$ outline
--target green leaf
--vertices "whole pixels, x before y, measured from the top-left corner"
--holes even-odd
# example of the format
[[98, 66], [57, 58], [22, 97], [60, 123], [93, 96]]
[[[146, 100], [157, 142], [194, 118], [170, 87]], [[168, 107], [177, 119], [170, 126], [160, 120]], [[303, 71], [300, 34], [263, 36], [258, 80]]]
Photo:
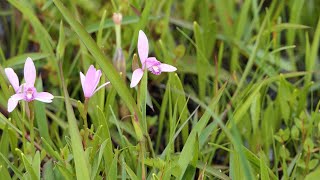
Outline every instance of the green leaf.
[[[10, 175], [8, 170], [10, 169], [6, 168], [3, 168], [7, 166], [7, 163], [10, 163], [9, 168], [10, 166], [10, 165], [15, 168], [5, 157], [4, 159], [3, 151], [6, 151], [5, 154], [7, 156], [8, 156], [7, 152], [8, 147], [9, 143], [8, 141], [9, 139], [8, 134], [9, 136], [7, 125], [6, 125], [5, 129], [2, 133], [1, 141], [0, 146], [1, 149], [0, 154], [2, 158], [0, 158], [0, 170], [1, 178], [6, 179], [11, 179]], [[2, 146], [4, 147], [1, 147]]]
[[125, 164], [125, 166], [126, 170], [130, 177], [130, 179], [134, 180], [138, 180], [138, 177], [137, 176], [127, 164]]
[[117, 150], [114, 156], [114, 158], [111, 164], [110, 168], [108, 172], [108, 176], [107, 179], [114, 179], [116, 178], [118, 173], [117, 172], [117, 166], [118, 156], [118, 152]]
[[[109, 142], [106, 140], [101, 144], [98, 156], [95, 156], [94, 161], [92, 167], [91, 174], [91, 178], [92, 180], [95, 179], [98, 174], [96, 173], [98, 173], [98, 169], [100, 165], [102, 158], [103, 153], [107, 143]], [[106, 160], [107, 162], [107, 159]]]
[[7, 67], [11, 67], [23, 65], [25, 62], [25, 61], [27, 58], [28, 57], [32, 58], [33, 61], [41, 60], [46, 58], [50, 56], [50, 54], [46, 53], [26, 53], [24, 54], [12, 57], [6, 61], [4, 65]]
[[193, 150], [192, 155], [193, 153], [193, 158], [186, 170], [184, 175], [183, 179], [195, 179], [196, 167], [198, 161], [199, 151], [199, 142], [198, 133], [196, 136], [196, 139], [193, 146]]
[[194, 33], [196, 45], [197, 55], [197, 72], [198, 76], [199, 92], [199, 96], [200, 100], [204, 100], [204, 98], [206, 94], [206, 85], [208, 84], [207, 81], [208, 72], [209, 72], [207, 68], [208, 66], [208, 62], [204, 54], [205, 52], [203, 36], [200, 32], [200, 26], [196, 23], [198, 22], [194, 22]]
[[23, 179], [23, 175], [21, 171], [20, 173], [20, 170], [11, 163], [1, 152], [0, 154], [0, 159], [6, 163], [9, 168], [10, 166], [10, 168], [19, 179]]
[[261, 96], [259, 92], [257, 92], [259, 93], [255, 96], [253, 101], [250, 107], [250, 111], [252, 123], [253, 132], [254, 134], [257, 133], [259, 126], [261, 107]]
[[268, 180], [270, 179], [268, 173], [268, 169], [266, 161], [266, 158], [263, 153], [259, 153], [261, 154], [260, 157], [260, 172], [261, 180]]
[[[208, 122], [211, 116], [211, 112], [208, 110], [207, 109], [200, 119], [192, 129], [191, 133], [190, 133], [186, 142], [183, 148], [179, 157], [178, 163], [180, 168], [180, 172], [178, 172], [180, 177], [178, 178], [180, 179], [183, 177], [182, 176], [187, 168], [193, 157], [192, 151], [194, 143], [196, 139], [196, 134], [200, 134]], [[224, 85], [217, 94], [212, 100], [208, 108], [209, 109], [213, 109], [219, 101], [223, 93], [223, 91], [225, 87], [225, 85]]]
[[148, 76], [148, 71], [149, 70], [145, 69], [143, 75], [143, 76], [140, 83], [138, 92], [139, 94], [139, 98], [138, 100], [140, 109], [141, 109], [142, 114], [142, 118], [140, 122], [141, 127], [144, 134], [147, 134], [148, 128], [147, 129], [146, 112], [147, 95], [148, 89], [147, 90]]
[[8, 126], [8, 124], [5, 124], [5, 126], [2, 132], [1, 136], [0, 147], [0, 151], [3, 155], [8, 156], [9, 146], [9, 137], [10, 139], [9, 135], [10, 137]]
[[318, 180], [320, 176], [320, 168], [317, 168], [317, 169], [309, 173], [305, 178], [305, 180]]
[[99, 121], [102, 126], [103, 130], [101, 132], [102, 136], [101, 134], [102, 139], [107, 141], [106, 148], [103, 152], [104, 152], [104, 160], [105, 160], [107, 164], [106, 167], [109, 167], [112, 161], [113, 157], [114, 156], [112, 143], [111, 138], [108, 121], [105, 116], [105, 115], [102, 110], [98, 107], [97, 107], [99, 115]]
[[38, 151], [36, 151], [36, 153], [34, 157], [33, 158], [32, 167], [34, 171], [35, 172], [37, 177], [38, 177], [39, 180], [41, 176], [40, 175], [40, 160], [41, 162], [40, 157], [40, 152]]
[[57, 164], [56, 165], [56, 166], [61, 173], [64, 178], [68, 180], [72, 180], [76, 178], [75, 177], [66, 167], [67, 166], [64, 166], [59, 163]]
[[241, 122], [243, 116], [247, 113], [249, 108], [250, 108], [251, 104], [255, 102], [255, 101], [258, 97], [259, 96], [259, 92], [261, 88], [263, 85], [263, 83], [259, 83], [261, 84], [256, 85], [251, 88], [251, 93], [250, 91], [249, 96], [246, 100], [245, 99], [243, 103], [239, 104], [234, 113], [234, 117], [233, 117], [235, 124], [237, 124]]
[[54, 169], [53, 171], [54, 167], [52, 161], [52, 159], [50, 159], [50, 160], [46, 162], [43, 166], [43, 174], [42, 172], [43, 179], [48, 180], [55, 180], [56, 178], [54, 174]]
[[305, 84], [309, 84], [311, 81], [312, 77], [312, 73], [315, 69], [314, 70], [316, 62], [319, 50], [320, 38], [320, 17], [318, 17], [318, 21], [317, 26], [315, 29], [315, 31], [314, 35], [313, 40], [309, 54], [306, 55], [306, 70], [308, 73], [305, 78]]
[[59, 153], [55, 151], [47, 141], [42, 137], [42, 139], [41, 137], [43, 147], [49, 155], [55, 158], [60, 161], [64, 161], [63, 160], [59, 154]]
[[192, 11], [196, 1], [194, 0], [184, 0], [183, 7], [184, 5], [183, 11], [185, 20], [186, 18], [187, 20], [190, 16], [190, 14], [194, 11]]
[[23, 153], [21, 150], [17, 149], [16, 150], [23, 162], [25, 168], [29, 175], [31, 179], [35, 180], [39, 179], [40, 180], [40, 178], [34, 170], [31, 164], [27, 158]]
[[[187, 101], [186, 99], [184, 90], [183, 85], [179, 78], [177, 74], [173, 74], [175, 75], [170, 75], [169, 79], [170, 87], [172, 87], [171, 94], [172, 92], [172, 100], [173, 105], [177, 105], [180, 123], [180, 125], [184, 124], [188, 118], [190, 114], [187, 107]], [[189, 134], [189, 127], [187, 123], [184, 128], [182, 130], [182, 136], [183, 142], [186, 142], [187, 139]]]

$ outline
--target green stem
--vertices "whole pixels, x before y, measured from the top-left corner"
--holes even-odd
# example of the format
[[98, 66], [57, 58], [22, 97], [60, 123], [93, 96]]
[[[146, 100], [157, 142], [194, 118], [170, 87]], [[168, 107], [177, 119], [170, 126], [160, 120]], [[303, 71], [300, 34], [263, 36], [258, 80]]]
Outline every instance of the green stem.
[[84, 107], [84, 114], [83, 118], [84, 126], [84, 134], [83, 143], [85, 149], [86, 145], [86, 144], [89, 133], [88, 129], [88, 125], [87, 118], [88, 108], [89, 98], [85, 98]]
[[28, 104], [30, 115], [30, 139], [32, 146], [33, 149], [35, 146], [34, 137], [35, 139], [34, 128], [34, 104], [33, 102], [29, 102]]
[[142, 139], [139, 144], [140, 144], [140, 154], [141, 152], [140, 156], [141, 160], [142, 172], [141, 179], [144, 180], [146, 179], [145, 174], [144, 158], [146, 157], [144, 157], [145, 153], [145, 141], [146, 140]]
[[117, 48], [121, 48], [121, 25], [120, 24], [116, 24], [115, 26], [116, 38], [116, 46]]
[[[23, 121], [27, 120], [26, 119], [26, 111], [22, 111], [22, 119], [20, 118], [19, 117], [17, 112], [15, 110], [14, 113], [13, 118], [16, 120], [15, 123], [21, 131], [22, 133], [22, 142], [23, 150], [25, 153], [27, 149], [26, 142], [27, 131], [25, 127], [25, 125]], [[20, 106], [21, 104], [21, 109], [26, 109], [25, 107], [25, 103], [21, 103]]]

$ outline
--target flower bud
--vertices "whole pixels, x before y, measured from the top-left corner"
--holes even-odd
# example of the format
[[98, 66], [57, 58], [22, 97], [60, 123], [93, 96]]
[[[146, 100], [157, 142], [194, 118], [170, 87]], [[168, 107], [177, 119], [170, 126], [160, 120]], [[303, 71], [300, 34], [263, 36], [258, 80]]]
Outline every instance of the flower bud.
[[113, 60], [113, 64], [116, 69], [120, 72], [124, 80], [126, 80], [126, 63], [123, 52], [121, 48], [116, 48], [116, 50], [114, 54]]
[[122, 14], [120, 13], [113, 13], [113, 17], [111, 18], [113, 18], [113, 22], [117, 25], [120, 25], [122, 21]]

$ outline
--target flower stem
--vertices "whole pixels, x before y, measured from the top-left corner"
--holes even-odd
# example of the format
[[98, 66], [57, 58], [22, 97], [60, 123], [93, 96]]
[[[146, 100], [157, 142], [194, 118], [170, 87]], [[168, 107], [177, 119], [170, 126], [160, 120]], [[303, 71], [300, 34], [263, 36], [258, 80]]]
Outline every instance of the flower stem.
[[83, 118], [84, 122], [84, 128], [87, 129], [88, 127], [87, 119], [88, 105], [89, 99], [87, 98], [85, 98], [84, 107], [84, 114]]
[[142, 169], [141, 172], [142, 170], [141, 174], [142, 172], [141, 176], [142, 175], [141, 179], [144, 180], [146, 179], [145, 171], [145, 167], [144, 163], [145, 159], [145, 139], [143, 139], [139, 142], [140, 148], [140, 157]]
[[33, 102], [29, 102], [28, 104], [30, 115], [30, 122], [29, 120], [30, 124], [30, 141], [32, 145], [32, 148], [36, 147], [35, 146], [34, 137], [35, 139], [34, 128], [34, 104]]
[[121, 48], [121, 24], [117, 24], [115, 25], [116, 39], [116, 46], [117, 48]]
[[85, 98], [84, 107], [84, 114], [83, 118], [84, 126], [84, 135], [83, 142], [84, 148], [85, 148], [87, 140], [89, 134], [88, 127], [87, 117], [88, 109], [89, 98]]

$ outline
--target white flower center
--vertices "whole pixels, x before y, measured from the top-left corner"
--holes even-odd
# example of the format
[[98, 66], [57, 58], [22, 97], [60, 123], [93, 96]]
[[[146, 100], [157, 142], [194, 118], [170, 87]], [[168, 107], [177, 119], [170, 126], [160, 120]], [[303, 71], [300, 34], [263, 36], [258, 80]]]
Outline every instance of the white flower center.
[[158, 66], [152, 66], [152, 68], [155, 72], [159, 72], [160, 70]]
[[32, 101], [34, 98], [34, 88], [28, 88], [25, 92], [25, 97], [27, 101]]

